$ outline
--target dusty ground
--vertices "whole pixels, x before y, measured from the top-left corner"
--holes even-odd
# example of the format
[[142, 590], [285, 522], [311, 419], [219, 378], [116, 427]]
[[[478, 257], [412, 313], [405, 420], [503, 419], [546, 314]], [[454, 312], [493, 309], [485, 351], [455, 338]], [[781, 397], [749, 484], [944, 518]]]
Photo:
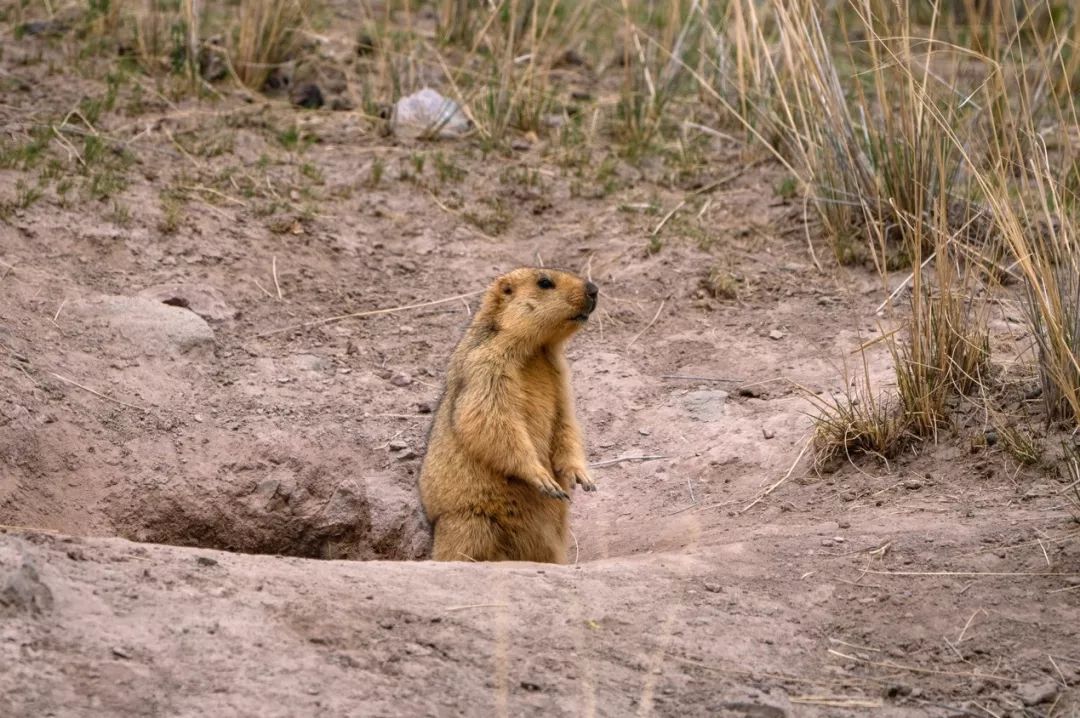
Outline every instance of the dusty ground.
[[[784, 173], [736, 144], [703, 145], [695, 196], [667, 181], [663, 169], [618, 161], [568, 170], [544, 139], [485, 157], [474, 142], [400, 143], [375, 133], [352, 112], [299, 112], [280, 102], [165, 100], [145, 91], [136, 109], [128, 86], [94, 127], [120, 162], [125, 185], [97, 199], [82, 124], [49, 146], [74, 184], [66, 195], [47, 177], [40, 197], [24, 201], [44, 170], [10, 161], [0, 172], [0, 387], [0, 686], [0, 715], [847, 715], [1078, 715], [1080, 534], [1052, 470], [1019, 468], [1000, 448], [971, 450], [972, 426], [887, 466], [865, 462], [818, 477], [804, 451], [811, 426], [801, 391], [840, 391], [843, 358], [876, 330], [884, 290], [875, 274], [808, 255], [801, 208], [777, 195]], [[601, 311], [570, 348], [580, 414], [601, 491], [575, 497], [573, 566], [434, 564], [422, 561], [429, 541], [414, 488], [442, 368], [485, 282], [508, 267], [538, 262], [588, 272], [601, 287]], [[37, 123], [58, 123], [83, 98], [101, 95], [106, 83], [55, 72], [41, 38], [11, 38], [3, 53], [0, 135], [7, 149], [24, 146]], [[995, 355], [1008, 371], [1025, 346], [1019, 317], [996, 318]], [[734, 299], [705, 297], [700, 282], [717, 266], [737, 279]], [[872, 354], [872, 370], [887, 383], [888, 357]], [[389, 308], [399, 311], [336, 321], [339, 315]]]

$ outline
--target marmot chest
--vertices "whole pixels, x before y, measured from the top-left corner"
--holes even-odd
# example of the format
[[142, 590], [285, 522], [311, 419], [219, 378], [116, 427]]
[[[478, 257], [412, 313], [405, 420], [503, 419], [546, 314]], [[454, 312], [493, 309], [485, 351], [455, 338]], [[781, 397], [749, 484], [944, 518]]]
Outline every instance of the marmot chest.
[[527, 362], [521, 369], [522, 407], [523, 418], [530, 437], [542, 460], [549, 456], [558, 419], [561, 389], [564, 380], [558, 367], [546, 355], [542, 354]]

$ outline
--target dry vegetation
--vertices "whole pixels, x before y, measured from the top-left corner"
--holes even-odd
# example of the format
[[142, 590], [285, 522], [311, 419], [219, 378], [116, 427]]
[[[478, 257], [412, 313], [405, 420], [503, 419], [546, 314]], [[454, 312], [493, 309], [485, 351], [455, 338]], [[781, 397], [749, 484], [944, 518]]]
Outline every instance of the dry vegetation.
[[[62, 201], [103, 200], [119, 224], [127, 210], [113, 199], [125, 185], [131, 156], [97, 128], [100, 115], [122, 105], [135, 118], [143, 102], [215, 101], [223, 92], [272, 93], [313, 80], [325, 86], [341, 78], [338, 103], [358, 111], [373, 133], [382, 130], [390, 103], [427, 84], [458, 100], [473, 123], [482, 152], [503, 152], [519, 138], [546, 136], [550, 153], [580, 193], [606, 194], [618, 185], [613, 159], [659, 164], [669, 185], [686, 190], [690, 210], [711, 176], [694, 149], [711, 136], [744, 137], [748, 163], [769, 155], [789, 169], [792, 181], [779, 191], [804, 202], [808, 251], [816, 264], [863, 262], [881, 275], [884, 295], [882, 335], [895, 365], [895, 386], [875, 388], [864, 369], [846, 398], [814, 397], [819, 460], [864, 453], [889, 458], [973, 416], [1024, 464], [1042, 460], [1034, 444], [1059, 444], [1080, 425], [1080, 257], [1077, 242], [1076, 82], [1080, 79], [1080, 11], [1066, 1], [968, 0], [932, 4], [886, 0], [659, 0], [643, 3], [506, 0], [491, 4], [459, 2], [362, 4], [363, 25], [347, 64], [322, 52], [323, 32], [335, 20], [317, 0], [198, 2], [194, 0], [90, 0], [86, 3], [20, 2], [1, 12], [17, 32], [54, 36], [80, 72], [108, 77], [104, 96], [84, 99], [64, 117], [38, 118], [20, 135], [1, 139], [0, 166], [36, 172], [37, 184], [21, 182], [0, 199], [0, 219], [51, 191]], [[296, 161], [281, 190], [269, 181], [272, 165], [209, 171], [204, 160], [228, 151], [227, 140], [209, 134], [170, 138], [192, 161], [192, 175], [162, 194], [160, 230], [175, 232], [190, 201], [248, 203], [278, 231], [291, 231], [325, 199], [318, 168]], [[1011, 387], [995, 368], [987, 324], [994, 306], [1021, 304], [1033, 339], [1032, 363], [1041, 383], [1042, 411], [1020, 413], [1001, 404]], [[377, 159], [369, 169], [369, 187], [394, 169], [435, 195], [462, 180], [452, 155], [419, 153], [407, 167], [387, 168]], [[464, 210], [452, 191], [442, 201], [486, 234], [499, 234], [511, 221], [500, 202]], [[607, 79], [598, 95], [567, 99], [565, 76], [582, 68]], [[297, 157], [314, 138], [296, 126], [273, 128], [283, 149]], [[705, 284], [721, 300], [738, 296], [737, 280], [718, 265]], [[680, 234], [708, 245], [708, 231], [683, 217], [665, 217]], [[514, 180], [543, 192], [543, 177], [522, 175]], [[654, 232], [645, 251], [662, 252], [664, 239]], [[908, 273], [898, 288], [895, 271]]]

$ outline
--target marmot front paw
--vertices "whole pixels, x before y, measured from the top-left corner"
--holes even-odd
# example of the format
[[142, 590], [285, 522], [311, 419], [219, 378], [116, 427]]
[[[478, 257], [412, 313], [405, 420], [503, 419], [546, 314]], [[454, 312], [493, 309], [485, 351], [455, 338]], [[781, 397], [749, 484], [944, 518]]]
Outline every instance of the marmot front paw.
[[558, 484], [553, 477], [543, 474], [527, 480], [527, 482], [537, 488], [543, 495], [556, 499], [569, 501], [570, 497]]
[[580, 465], [557, 468], [555, 471], [557, 476], [565, 481], [569, 481], [570, 485], [580, 484], [583, 490], [589, 492], [596, 491], [597, 487], [586, 468]]

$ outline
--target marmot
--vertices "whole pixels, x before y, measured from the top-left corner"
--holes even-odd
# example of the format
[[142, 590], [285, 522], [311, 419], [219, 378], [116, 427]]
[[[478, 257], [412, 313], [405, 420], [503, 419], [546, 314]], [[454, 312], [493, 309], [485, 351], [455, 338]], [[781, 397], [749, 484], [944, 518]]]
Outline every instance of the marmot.
[[597, 305], [598, 288], [593, 283], [568, 272], [539, 268], [518, 268], [496, 279], [485, 293], [480, 307], [450, 359], [445, 389], [434, 419], [419, 482], [422, 504], [434, 530], [433, 559], [438, 560], [513, 560], [565, 563], [568, 544], [568, 500], [577, 483], [588, 492], [596, 488], [587, 470], [580, 431], [575, 418], [568, 366], [562, 350], [566, 341], [581, 328]]

